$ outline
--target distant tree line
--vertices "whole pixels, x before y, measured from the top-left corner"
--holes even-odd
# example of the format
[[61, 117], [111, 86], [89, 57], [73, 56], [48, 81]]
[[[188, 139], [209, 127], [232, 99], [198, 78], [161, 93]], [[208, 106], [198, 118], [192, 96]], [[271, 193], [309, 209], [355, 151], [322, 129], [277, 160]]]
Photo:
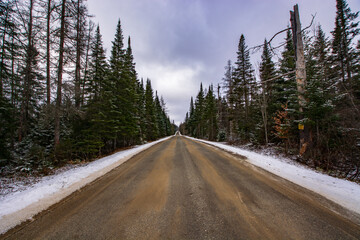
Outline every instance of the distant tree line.
[[127, 47], [124, 46], [121, 25], [119, 20], [111, 49], [110, 60], [106, 57], [99, 26], [94, 26], [84, 0], [8, 0], [0, 2], [0, 161], [1, 173], [15, 169], [23, 171], [45, 170], [72, 160], [90, 160], [98, 156], [112, 152], [121, 147], [126, 147], [173, 134], [174, 126], [167, 115], [164, 99], [153, 90], [149, 79], [144, 82], [138, 79], [129, 36]]
[[326, 36], [320, 25], [316, 26], [312, 35], [310, 30], [303, 31], [306, 65], [306, 104], [303, 114], [300, 115], [295, 76], [296, 63], [292, 32], [287, 30], [284, 46], [278, 61], [274, 62], [273, 58], [276, 52], [265, 38], [263, 46], [260, 65], [258, 69], [259, 77], [255, 77], [255, 70], [250, 61], [250, 52], [243, 35], [240, 37], [237, 54], [237, 58], [234, 64], [229, 60], [225, 68], [225, 75], [222, 81], [222, 91], [215, 96], [211, 85], [206, 91], [201, 87], [194, 103], [191, 97], [190, 107], [184, 122], [180, 127], [181, 132], [195, 137], [241, 144], [253, 143], [253, 146], [269, 145], [282, 149], [286, 154], [299, 155], [299, 130], [306, 124], [310, 126], [311, 145], [307, 154], [298, 158], [309, 165], [345, 177], [359, 180], [360, 173], [360, 56], [359, 23], [357, 19], [359, 12], [353, 13], [345, 0], [337, 0], [335, 25], [331, 38]]

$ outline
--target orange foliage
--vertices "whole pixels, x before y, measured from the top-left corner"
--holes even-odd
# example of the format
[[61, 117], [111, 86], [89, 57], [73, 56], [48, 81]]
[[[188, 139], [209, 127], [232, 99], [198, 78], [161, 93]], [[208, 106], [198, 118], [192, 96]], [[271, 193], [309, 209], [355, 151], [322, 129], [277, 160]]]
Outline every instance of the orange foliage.
[[278, 137], [282, 139], [288, 139], [289, 135], [290, 124], [290, 120], [288, 114], [288, 109], [287, 102], [286, 104], [281, 106], [282, 108], [282, 110], [278, 110], [275, 117], [273, 117], [275, 124], [274, 128], [275, 130], [274, 134]]

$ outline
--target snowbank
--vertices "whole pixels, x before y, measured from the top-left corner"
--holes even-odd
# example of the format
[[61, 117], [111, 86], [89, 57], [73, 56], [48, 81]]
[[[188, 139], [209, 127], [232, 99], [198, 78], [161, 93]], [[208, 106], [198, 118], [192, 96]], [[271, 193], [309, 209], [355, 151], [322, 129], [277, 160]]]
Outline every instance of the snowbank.
[[313, 191], [342, 206], [359, 214], [360, 214], [360, 185], [343, 179], [340, 179], [323, 174], [301, 165], [295, 163], [288, 160], [264, 155], [221, 143], [214, 142], [191, 138], [191, 139], [209, 144], [233, 153], [241, 155], [246, 157], [250, 163], [301, 186]]
[[154, 142], [149, 143], [127, 150], [118, 152], [112, 155], [102, 158], [83, 166], [71, 169], [56, 175], [44, 177], [41, 181], [23, 191], [11, 193], [0, 199], [0, 234], [5, 232], [23, 221], [30, 219], [35, 215], [45, 209], [58, 202], [72, 193], [118, 166], [136, 154], [152, 146], [157, 143], [164, 141], [171, 137], [167, 137]]

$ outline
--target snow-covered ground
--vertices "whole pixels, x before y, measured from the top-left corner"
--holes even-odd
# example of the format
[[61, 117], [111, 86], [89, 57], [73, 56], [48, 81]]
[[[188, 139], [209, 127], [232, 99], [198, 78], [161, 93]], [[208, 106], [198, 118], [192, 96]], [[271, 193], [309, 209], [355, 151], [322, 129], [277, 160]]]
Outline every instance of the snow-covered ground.
[[168, 137], [157, 141], [138, 146], [128, 150], [118, 152], [114, 154], [97, 160], [85, 165], [67, 170], [51, 176], [43, 177], [40, 181], [35, 184], [24, 187], [19, 191], [8, 194], [0, 198], [0, 234], [15, 226], [25, 220], [30, 219], [35, 215], [45, 209], [58, 202], [72, 193], [118, 166], [136, 154], [158, 143], [168, 139]]
[[313, 191], [338, 204], [348, 209], [360, 214], [360, 186], [359, 184], [342, 179], [335, 178], [315, 171], [311, 169], [296, 163], [288, 159], [282, 158], [275, 156], [269, 156], [257, 153], [221, 143], [208, 141], [199, 139], [191, 138], [191, 139], [209, 144], [239, 155], [245, 156], [250, 163], [301, 186]]

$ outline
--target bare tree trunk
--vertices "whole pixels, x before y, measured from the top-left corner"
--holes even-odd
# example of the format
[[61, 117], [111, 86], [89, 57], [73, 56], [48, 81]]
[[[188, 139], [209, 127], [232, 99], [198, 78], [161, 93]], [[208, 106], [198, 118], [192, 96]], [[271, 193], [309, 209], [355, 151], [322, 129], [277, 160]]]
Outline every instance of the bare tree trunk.
[[[298, 96], [300, 119], [303, 119], [303, 111], [306, 104], [306, 100], [304, 96], [305, 95], [306, 79], [306, 70], [305, 63], [304, 50], [302, 38], [301, 26], [299, 14], [298, 5], [294, 5], [294, 12], [291, 11], [291, 20], [292, 28], [294, 36], [295, 43], [296, 71], [296, 77]], [[311, 145], [311, 136], [309, 127], [307, 123], [299, 124], [300, 136], [300, 150], [299, 152], [301, 156], [308, 152]]]
[[57, 90], [57, 94], [55, 112], [55, 125], [54, 134], [55, 146], [59, 145], [60, 139], [60, 114], [62, 98], [62, 85], [63, 63], [64, 52], [65, 30], [65, 26], [66, 0], [62, 0], [61, 20], [60, 35], [59, 56], [58, 75]]
[[15, 72], [15, 67], [14, 44], [14, 37], [12, 37], [12, 46], [11, 53], [12, 51], [11, 58], [11, 102], [14, 106], [15, 104], [15, 76], [14, 78]]
[[51, 81], [50, 62], [50, 30], [51, 12], [52, 12], [51, 5], [51, 0], [48, 0], [47, 17], [47, 21], [46, 40], [46, 83], [47, 95], [46, 100], [47, 106], [49, 106], [51, 101]]
[[26, 64], [24, 73], [25, 73], [24, 79], [22, 99], [20, 114], [20, 124], [18, 132], [18, 140], [21, 141], [27, 130], [27, 123], [29, 115], [30, 92], [31, 85], [32, 71], [32, 62], [34, 54], [33, 53], [34, 49], [33, 48], [33, 9], [34, 1], [30, 0], [29, 5], [29, 17], [27, 38], [28, 42], [26, 52]]
[[86, 48], [85, 66], [84, 73], [84, 78], [82, 82], [81, 100], [81, 104], [84, 104], [85, 92], [85, 87], [88, 74], [88, 70], [89, 54], [91, 41], [92, 23], [93, 22], [89, 21], [89, 25]]
[[[6, 11], [5, 20], [4, 18], [5, 25], [3, 29], [2, 43], [1, 56], [1, 63], [3, 66], [5, 59], [5, 45], [7, 30], [7, 25], [6, 23], [8, 19], [8, 9], [6, 9]], [[0, 97], [4, 96], [3, 95], [3, 69], [1, 66], [0, 73]]]
[[77, 20], [76, 27], [77, 34], [76, 37], [76, 54], [75, 73], [75, 107], [78, 108], [80, 107], [81, 98], [80, 97], [80, 89], [81, 91], [80, 84], [80, 80], [81, 58], [81, 25], [80, 27], [81, 21], [81, 14], [80, 5], [81, 1], [79, 0], [77, 2], [77, 17], [76, 22]]
[[268, 124], [267, 107], [267, 101], [265, 93], [265, 88], [263, 85], [263, 91], [262, 95], [263, 99], [261, 106], [261, 110], [263, 121], [264, 126], [265, 140], [265, 144], [267, 147], [268, 143], [268, 128], [267, 130]]

